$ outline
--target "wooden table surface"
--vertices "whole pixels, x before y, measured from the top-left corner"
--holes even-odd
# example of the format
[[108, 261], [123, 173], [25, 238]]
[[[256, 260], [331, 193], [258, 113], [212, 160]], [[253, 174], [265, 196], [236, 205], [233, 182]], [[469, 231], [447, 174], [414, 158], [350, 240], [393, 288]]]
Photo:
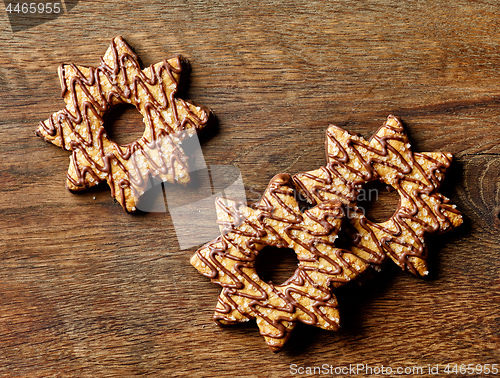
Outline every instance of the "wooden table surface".
[[[284, 3], [276, 1], [67, 1], [59, 17], [38, 22], [37, 14], [10, 22], [4, 7], [0, 12], [0, 190], [0, 375], [8, 377], [211, 377], [215, 376], [270, 377], [297, 376], [315, 367], [332, 376], [355, 376], [354, 371], [338, 370], [349, 366], [393, 369], [423, 367], [423, 375], [417, 371], [411, 376], [435, 376], [428, 372], [438, 364], [442, 377], [446, 366], [473, 364], [473, 374], [453, 373], [449, 376], [483, 376], [475, 365], [500, 364], [500, 179], [500, 4], [496, 1], [292, 1]], [[57, 72], [60, 62], [95, 66], [116, 35], [122, 35], [147, 66], [177, 53], [189, 59], [192, 69], [184, 97], [211, 108], [217, 120], [201, 143], [207, 165], [230, 165], [240, 169], [249, 200], [256, 200], [274, 174], [303, 172], [323, 166], [325, 130], [332, 123], [369, 138], [391, 113], [402, 118], [416, 151], [449, 151], [456, 157], [442, 190], [463, 212], [464, 224], [454, 232], [428, 238], [432, 272], [427, 280], [414, 277], [391, 264], [365, 282], [337, 290], [343, 325], [338, 333], [303, 325], [298, 327], [284, 349], [275, 355], [266, 346], [255, 325], [218, 327], [211, 321], [220, 288], [198, 273], [188, 262], [196, 247], [180, 250], [170, 213], [157, 212], [131, 216], [112, 200], [107, 185], [76, 195], [64, 189], [70, 154], [34, 136], [38, 122], [64, 107]], [[129, 110], [116, 117], [114, 136], [128, 142], [141, 134], [143, 128], [139, 112]], [[293, 258], [273, 268], [274, 274], [289, 275]], [[374, 206], [373, 218], [390, 215], [387, 206]]]

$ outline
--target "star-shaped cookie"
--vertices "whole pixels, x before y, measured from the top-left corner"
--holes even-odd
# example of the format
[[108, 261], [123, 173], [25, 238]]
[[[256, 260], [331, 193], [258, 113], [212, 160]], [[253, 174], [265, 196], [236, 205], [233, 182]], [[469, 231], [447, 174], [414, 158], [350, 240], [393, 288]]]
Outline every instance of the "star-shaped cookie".
[[[294, 180], [311, 203], [315, 204], [336, 199], [349, 206], [349, 221], [356, 231], [351, 252], [371, 264], [380, 265], [388, 256], [403, 269], [423, 276], [428, 274], [427, 253], [424, 234], [436, 232], [442, 233], [462, 223], [462, 216], [450, 200], [438, 192], [439, 187], [446, 171], [450, 165], [452, 157], [451, 153], [429, 152], [419, 153], [413, 152], [407, 135], [399, 119], [390, 115], [384, 125], [367, 141], [336, 126], [330, 126], [327, 131], [327, 165], [317, 170], [295, 175]], [[399, 206], [390, 219], [382, 223], [371, 222], [365, 215], [363, 209], [356, 206], [356, 200], [364, 184], [377, 179], [397, 190], [400, 197]]]
[[[104, 181], [108, 183], [113, 197], [128, 211], [135, 211], [139, 198], [148, 187], [149, 177], [153, 176], [164, 182], [186, 183], [190, 181], [188, 158], [181, 147], [182, 141], [204, 127], [209, 119], [210, 110], [176, 97], [183, 70], [187, 67], [187, 62], [179, 56], [153, 64], [145, 69], [141, 69], [137, 56], [121, 37], [115, 37], [98, 67], [85, 67], [69, 64], [60, 66], [59, 71], [63, 98], [67, 105], [64, 109], [53, 114], [40, 124], [36, 134], [56, 145], [72, 152], [67, 177], [66, 187], [73, 191], [83, 190]], [[106, 132], [106, 116], [112, 107], [120, 103], [133, 104], [144, 117], [145, 128], [143, 136], [132, 143], [120, 145], [109, 139]]]
[[[335, 296], [331, 292], [331, 288], [341, 285], [358, 276], [368, 265], [347, 251], [336, 248], [334, 244], [344, 215], [341, 203], [337, 200], [325, 201], [302, 213], [299, 208], [296, 190], [290, 174], [280, 174], [273, 178], [261, 199], [253, 208], [231, 200], [218, 199], [216, 203], [221, 236], [198, 250], [191, 259], [191, 264], [200, 272], [223, 288], [216, 306], [214, 319], [223, 324], [242, 322], [255, 318], [268, 346], [275, 351], [280, 350], [298, 321], [330, 330], [338, 329], [339, 317]], [[299, 262], [294, 275], [281, 285], [263, 281], [256, 272], [255, 265], [259, 252], [266, 246], [294, 249]]]

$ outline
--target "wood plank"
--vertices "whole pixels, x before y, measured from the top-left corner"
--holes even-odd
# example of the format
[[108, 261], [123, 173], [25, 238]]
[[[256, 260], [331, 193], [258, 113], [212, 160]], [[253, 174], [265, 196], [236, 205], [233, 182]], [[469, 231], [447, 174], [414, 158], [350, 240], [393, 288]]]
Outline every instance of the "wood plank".
[[[68, 13], [29, 29], [12, 33], [6, 12], [0, 15], [0, 140], [0, 191], [0, 374], [4, 376], [47, 377], [202, 376], [280, 377], [293, 375], [293, 368], [355, 365], [426, 368], [420, 376], [433, 376], [428, 368], [440, 364], [440, 377], [446, 364], [500, 364], [500, 267], [498, 262], [500, 227], [500, 82], [498, 78], [500, 9], [495, 1], [407, 2], [384, 0], [331, 2], [215, 1], [80, 1]], [[189, 259], [196, 247], [181, 251], [170, 213], [127, 214], [111, 198], [106, 185], [75, 195], [64, 189], [70, 154], [34, 136], [38, 122], [63, 107], [57, 73], [60, 62], [95, 66], [115, 35], [123, 35], [147, 66], [179, 52], [190, 60], [192, 71], [183, 96], [212, 109], [217, 121], [201, 143], [207, 165], [230, 165], [240, 169], [249, 201], [257, 200], [272, 176], [285, 171], [292, 174], [314, 169], [325, 163], [324, 142], [326, 128], [332, 123], [369, 138], [391, 113], [402, 117], [416, 151], [448, 151], [456, 157], [442, 190], [464, 214], [465, 224], [453, 233], [430, 237], [431, 278], [418, 280], [390, 265], [361, 284], [337, 289], [343, 323], [340, 332], [329, 332], [301, 324], [280, 354], [269, 352], [254, 323], [242, 326], [215, 327], [211, 319], [219, 289], [190, 266]], [[140, 116], [119, 117], [116, 133], [136, 132]], [[293, 259], [275, 268], [283, 274], [292, 270]]]

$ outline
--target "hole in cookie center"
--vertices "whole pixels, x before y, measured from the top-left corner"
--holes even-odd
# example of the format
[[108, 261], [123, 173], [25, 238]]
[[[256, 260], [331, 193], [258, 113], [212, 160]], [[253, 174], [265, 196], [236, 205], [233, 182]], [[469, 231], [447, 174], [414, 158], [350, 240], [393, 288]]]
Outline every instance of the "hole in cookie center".
[[143, 136], [145, 127], [142, 114], [137, 110], [135, 106], [128, 104], [120, 104], [113, 107], [107, 115], [105, 121], [106, 132], [109, 139], [120, 145], [123, 145], [131, 143], [137, 140]]
[[266, 282], [272, 281], [274, 285], [281, 285], [291, 277], [292, 277], [297, 267], [299, 262], [293, 249], [287, 248], [281, 248], [266, 246], [259, 253], [255, 268], [256, 268], [257, 273], [262, 280]]
[[357, 198], [357, 206], [364, 211], [366, 217], [371, 221], [375, 223], [382, 223], [390, 219], [399, 206], [399, 194], [395, 189], [377, 180], [364, 185], [362, 189], [361, 189]]

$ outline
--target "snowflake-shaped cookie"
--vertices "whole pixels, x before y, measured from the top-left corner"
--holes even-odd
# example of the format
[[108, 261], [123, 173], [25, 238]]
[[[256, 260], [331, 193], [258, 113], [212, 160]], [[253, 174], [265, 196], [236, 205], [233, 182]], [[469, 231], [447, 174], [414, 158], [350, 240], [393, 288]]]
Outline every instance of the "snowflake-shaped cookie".
[[[71, 64], [60, 66], [59, 71], [63, 98], [66, 103], [66, 108], [53, 114], [48, 119], [40, 123], [37, 134], [56, 145], [72, 152], [67, 177], [67, 188], [73, 191], [83, 190], [106, 180], [110, 186], [112, 196], [128, 211], [134, 211], [139, 198], [148, 187], [148, 178], [155, 175], [160, 181], [186, 183], [190, 181], [188, 159], [180, 146], [181, 142], [206, 125], [209, 117], [209, 110], [176, 97], [181, 73], [188, 63], [179, 56], [159, 62], [141, 70], [137, 56], [121, 37], [115, 37], [98, 67], [84, 67]], [[124, 145], [119, 145], [107, 137], [105, 126], [106, 116], [112, 107], [120, 103], [133, 104], [144, 117], [145, 129], [143, 136], [134, 142]]]

